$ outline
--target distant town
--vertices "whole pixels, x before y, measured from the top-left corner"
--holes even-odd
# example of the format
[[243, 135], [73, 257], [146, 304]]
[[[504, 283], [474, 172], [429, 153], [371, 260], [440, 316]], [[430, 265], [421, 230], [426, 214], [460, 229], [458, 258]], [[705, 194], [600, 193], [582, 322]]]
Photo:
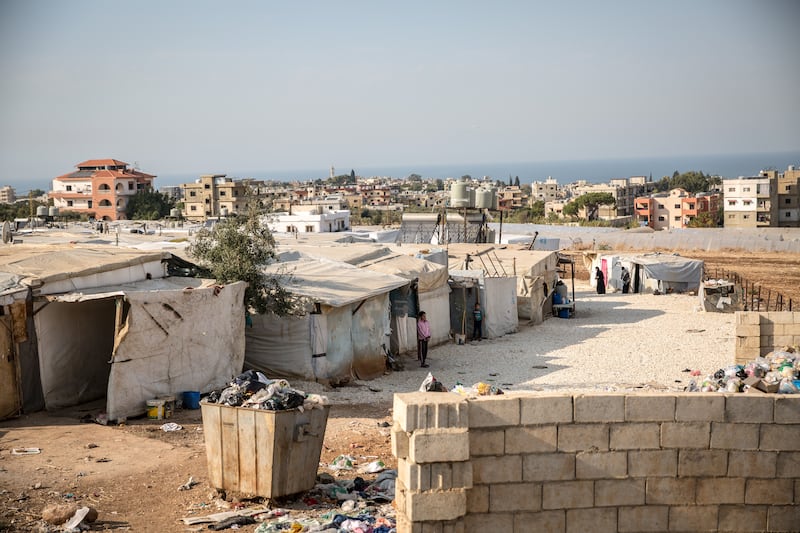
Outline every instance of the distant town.
[[763, 170], [754, 176], [730, 178], [706, 175], [698, 170], [655, 179], [651, 176], [632, 176], [598, 184], [581, 180], [563, 185], [553, 178], [522, 185], [518, 177], [503, 180], [465, 175], [458, 178], [434, 179], [412, 174], [402, 179], [358, 176], [354, 169], [338, 175], [332, 166], [328, 178], [304, 182], [282, 182], [235, 178], [222, 174], [199, 175], [194, 181], [174, 186], [156, 187], [157, 177], [116, 159], [93, 159], [76, 164], [75, 169], [53, 179], [50, 191], [35, 190], [20, 199], [12, 186], [0, 187], [0, 218], [17, 221], [34, 216], [65, 220], [103, 221], [172, 219], [199, 222], [255, 212], [269, 216], [271, 230], [284, 232], [336, 232], [350, 229], [350, 223], [380, 225], [399, 223], [410, 213], [436, 214], [445, 211], [483, 213], [483, 219], [558, 224], [587, 224], [626, 227], [644, 226], [657, 230], [691, 227], [800, 227], [800, 170], [790, 165], [785, 171]]

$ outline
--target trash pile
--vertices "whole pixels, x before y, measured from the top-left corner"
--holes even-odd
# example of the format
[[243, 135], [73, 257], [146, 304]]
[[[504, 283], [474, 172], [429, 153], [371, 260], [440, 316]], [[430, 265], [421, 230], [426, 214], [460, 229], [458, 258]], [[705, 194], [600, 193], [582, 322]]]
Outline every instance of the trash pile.
[[[718, 370], [701, 381], [691, 380], [685, 390], [689, 392], [727, 392], [800, 394], [800, 355], [796, 347], [784, 347], [783, 349], [774, 351], [763, 357], [759, 357], [745, 365], [733, 365]], [[700, 375], [695, 370], [692, 375]]]
[[310, 409], [327, 405], [328, 401], [325, 396], [310, 394], [292, 388], [286, 379], [270, 379], [260, 372], [248, 370], [231, 381], [228, 387], [220, 391], [214, 391], [205, 398], [208, 403], [215, 403], [230, 406], [277, 411], [295, 409]]
[[199, 517], [189, 517], [182, 519], [185, 525], [208, 524], [209, 530], [223, 530], [249, 524], [258, 524], [255, 533], [293, 532], [344, 533], [396, 533], [395, 511], [391, 504], [395, 494], [396, 470], [385, 470], [373, 481], [366, 481], [360, 477], [338, 480], [328, 474], [320, 474], [314, 488], [304, 494], [299, 501], [288, 504], [295, 508], [283, 508], [271, 509], [261, 508], [230, 511]]
[[[496, 386], [481, 382], [475, 384], [471, 387], [466, 387], [458, 381], [449, 391], [465, 396], [472, 397], [478, 396], [497, 395], [504, 394], [502, 390]], [[429, 372], [419, 389], [420, 392], [446, 392], [449, 390]]]

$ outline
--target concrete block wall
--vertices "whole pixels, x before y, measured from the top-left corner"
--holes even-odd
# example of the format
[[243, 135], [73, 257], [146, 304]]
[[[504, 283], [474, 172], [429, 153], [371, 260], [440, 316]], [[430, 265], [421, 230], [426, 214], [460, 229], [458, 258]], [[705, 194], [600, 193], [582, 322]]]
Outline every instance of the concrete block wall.
[[800, 311], [780, 311], [778, 312], [737, 312], [735, 329], [736, 339], [735, 356], [737, 364], [745, 364], [760, 356], [764, 355], [788, 345], [793, 346], [800, 345]]
[[746, 395], [707, 393], [621, 394], [566, 394], [518, 393], [470, 399], [451, 393], [419, 393], [395, 394], [392, 445], [398, 460], [396, 499], [398, 533], [547, 532], [624, 531], [800, 531], [800, 395]]

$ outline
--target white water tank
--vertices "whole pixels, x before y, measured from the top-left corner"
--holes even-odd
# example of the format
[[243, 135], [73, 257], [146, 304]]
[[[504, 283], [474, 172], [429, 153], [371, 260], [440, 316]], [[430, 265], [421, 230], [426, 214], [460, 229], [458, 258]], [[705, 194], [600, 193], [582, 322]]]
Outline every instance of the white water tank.
[[479, 188], [475, 193], [475, 202], [474, 206], [479, 209], [492, 209], [493, 205], [492, 200], [492, 190], [484, 188]]
[[180, 218], [181, 214], [181, 210], [176, 208], [174, 208], [170, 210], [170, 217], [173, 218]]
[[48, 207], [46, 206], [38, 206], [36, 210], [36, 216], [39, 217], [43, 217], [48, 215]]
[[452, 207], [457, 208], [469, 207], [469, 199], [470, 197], [467, 182], [462, 180], [459, 180], [451, 185], [450, 203]]
[[476, 194], [476, 190], [474, 188], [470, 188], [469, 191], [469, 202], [468, 207], [472, 208], [475, 207]]
[[48, 214], [50, 217], [54, 217], [58, 216], [59, 212], [59, 210], [58, 208], [54, 206], [50, 206], [48, 209]]
[[220, 210], [220, 216], [226, 217], [227, 215], [228, 217], [228, 208], [226, 207], [222, 207]]

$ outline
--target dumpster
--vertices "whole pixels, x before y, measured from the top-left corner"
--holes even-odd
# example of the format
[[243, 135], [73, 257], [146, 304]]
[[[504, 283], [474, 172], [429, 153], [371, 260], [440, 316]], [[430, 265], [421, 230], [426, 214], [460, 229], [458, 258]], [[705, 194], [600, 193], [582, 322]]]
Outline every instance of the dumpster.
[[297, 409], [274, 411], [270, 410], [235, 407], [202, 401], [201, 406], [210, 483], [217, 489], [242, 493], [267, 498], [273, 498], [292, 495], [314, 488], [329, 410], [329, 406], [301, 411]]

